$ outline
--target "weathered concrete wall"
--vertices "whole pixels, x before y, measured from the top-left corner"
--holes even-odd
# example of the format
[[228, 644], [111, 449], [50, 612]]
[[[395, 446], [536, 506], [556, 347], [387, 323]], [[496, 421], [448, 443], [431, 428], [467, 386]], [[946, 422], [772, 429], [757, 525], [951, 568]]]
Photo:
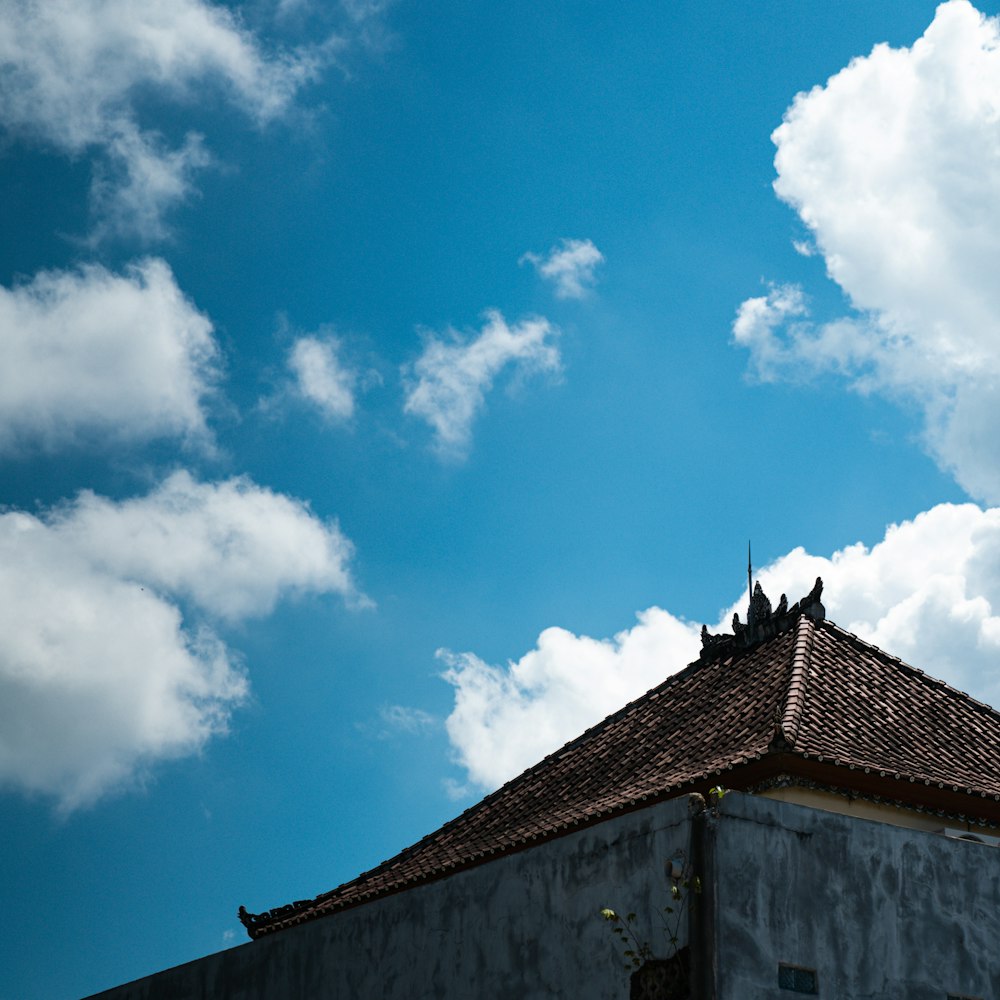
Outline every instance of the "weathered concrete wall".
[[285, 931], [100, 994], [101, 1000], [369, 1000], [572, 998], [576, 1000], [626, 1000], [629, 978], [615, 940], [597, 912], [604, 906], [639, 913], [638, 922], [661, 955], [665, 953], [653, 910], [666, 902], [665, 862], [680, 848], [689, 853], [705, 883], [695, 919], [708, 950], [694, 955], [698, 1000], [762, 1000], [795, 995], [778, 989], [779, 962], [817, 970], [820, 996], [841, 1000], [943, 1000], [948, 993], [1000, 1000], [1000, 849], [765, 798], [731, 793], [722, 800], [720, 816], [691, 820], [687, 797], [660, 804], [413, 890]]
[[430, 884], [303, 925], [99, 994], [101, 1000], [296, 1000], [319, 998], [341, 1000], [447, 998], [451, 1000], [566, 998], [577, 1000], [626, 1000], [630, 978], [608, 924], [598, 916], [602, 906], [635, 912], [654, 945], [663, 941], [653, 909], [667, 904], [666, 862], [678, 848], [688, 850], [691, 826], [688, 798], [670, 801], [569, 835]]
[[796, 995], [777, 989], [777, 964], [781, 962], [817, 969], [820, 996], [858, 1000], [943, 1000], [948, 993], [994, 999], [1000, 998], [1000, 849], [756, 797], [732, 794], [723, 799], [721, 819], [711, 825], [712, 898], [714, 902], [718, 1000], [759, 1000]]

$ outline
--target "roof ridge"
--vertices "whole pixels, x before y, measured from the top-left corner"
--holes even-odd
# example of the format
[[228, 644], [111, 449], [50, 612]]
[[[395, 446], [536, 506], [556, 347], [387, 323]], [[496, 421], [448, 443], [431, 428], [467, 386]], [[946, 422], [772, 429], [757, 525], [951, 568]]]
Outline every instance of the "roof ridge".
[[856, 634], [848, 631], [829, 619], [824, 619], [820, 624], [849, 642], [856, 647], [862, 647], [869, 652], [876, 655], [889, 665], [897, 667], [931, 687], [942, 688], [966, 701], [980, 712], [1000, 721], [1000, 710], [976, 698], [968, 693], [888, 652], [876, 645], [863, 639]]
[[801, 614], [796, 625], [796, 638], [792, 658], [792, 671], [788, 686], [785, 711], [779, 723], [780, 734], [790, 748], [794, 748], [798, 736], [810, 673], [809, 667], [815, 632], [815, 622], [809, 615]]

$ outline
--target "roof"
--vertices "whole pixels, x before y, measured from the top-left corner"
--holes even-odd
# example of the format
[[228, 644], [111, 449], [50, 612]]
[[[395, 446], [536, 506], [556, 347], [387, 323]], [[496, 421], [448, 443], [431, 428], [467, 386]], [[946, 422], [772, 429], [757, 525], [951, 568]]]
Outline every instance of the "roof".
[[329, 892], [254, 915], [240, 907], [240, 919], [255, 938], [444, 876], [657, 801], [720, 784], [748, 790], [778, 776], [795, 775], [830, 788], [877, 795], [907, 805], [1000, 823], [1000, 713], [826, 621], [819, 580], [813, 592], [789, 610], [784, 595], [774, 613], [757, 584], [745, 626], [734, 616], [734, 635], [713, 636], [704, 631], [701, 657], [398, 855]]

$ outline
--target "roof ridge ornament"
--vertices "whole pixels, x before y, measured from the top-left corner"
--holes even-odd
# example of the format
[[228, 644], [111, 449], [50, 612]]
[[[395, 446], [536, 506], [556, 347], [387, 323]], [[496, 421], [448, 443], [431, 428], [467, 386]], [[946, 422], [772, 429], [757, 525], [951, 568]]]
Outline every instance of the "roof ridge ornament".
[[[747, 622], [743, 624], [738, 613], [734, 613], [732, 621], [733, 634], [712, 634], [704, 624], [701, 632], [702, 646], [702, 656], [728, 646], [746, 648], [786, 630], [802, 613], [818, 621], [825, 620], [825, 609], [821, 601], [824, 581], [818, 576], [810, 592], [790, 607], [784, 592], [774, 609], [758, 581], [752, 587], [747, 613]], [[748, 560], [748, 574], [751, 572]]]

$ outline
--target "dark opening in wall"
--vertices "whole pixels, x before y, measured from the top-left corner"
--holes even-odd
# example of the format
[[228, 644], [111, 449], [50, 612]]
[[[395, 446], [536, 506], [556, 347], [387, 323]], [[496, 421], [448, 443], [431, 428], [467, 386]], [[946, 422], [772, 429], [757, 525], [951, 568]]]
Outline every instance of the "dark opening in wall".
[[818, 980], [816, 970], [784, 964], [779, 964], [778, 971], [778, 985], [780, 989], [806, 994], [818, 994]]
[[631, 977], [630, 1000], [690, 1000], [690, 955], [688, 947], [683, 947], [670, 960], [654, 959], [646, 961]]

